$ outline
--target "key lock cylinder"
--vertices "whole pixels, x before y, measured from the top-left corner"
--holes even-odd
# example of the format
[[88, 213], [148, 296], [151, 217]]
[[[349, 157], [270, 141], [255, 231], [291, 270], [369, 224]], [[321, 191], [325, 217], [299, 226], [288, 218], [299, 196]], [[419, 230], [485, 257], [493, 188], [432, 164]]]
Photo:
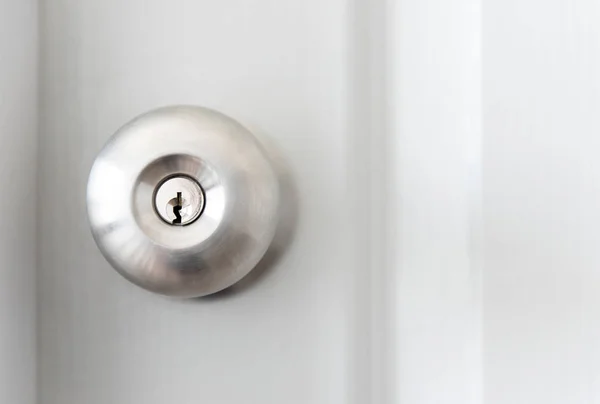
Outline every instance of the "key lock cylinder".
[[89, 176], [87, 192], [88, 217], [94, 239], [107, 261], [128, 280], [148, 290], [169, 296], [196, 297], [212, 294], [236, 283], [252, 270], [264, 255], [273, 239], [278, 220], [279, 192], [277, 177], [264, 150], [250, 132], [232, 119], [215, 111], [199, 107], [180, 106], [159, 109], [138, 117], [121, 128], [108, 142], [96, 158]]

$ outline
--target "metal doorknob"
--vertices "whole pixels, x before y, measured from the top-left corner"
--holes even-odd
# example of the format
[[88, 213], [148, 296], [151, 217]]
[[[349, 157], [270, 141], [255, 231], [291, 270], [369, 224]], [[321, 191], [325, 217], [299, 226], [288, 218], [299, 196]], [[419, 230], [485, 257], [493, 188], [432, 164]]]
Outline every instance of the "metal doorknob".
[[201, 107], [179, 106], [159, 109], [140, 116], [119, 129], [98, 155], [90, 172], [87, 191], [88, 216], [93, 236], [102, 254], [119, 273], [132, 282], [148, 290], [169, 296], [198, 297], [214, 293], [234, 284], [251, 271], [267, 251], [276, 230], [279, 195], [277, 177], [265, 152], [251, 133], [234, 120], [218, 112]]

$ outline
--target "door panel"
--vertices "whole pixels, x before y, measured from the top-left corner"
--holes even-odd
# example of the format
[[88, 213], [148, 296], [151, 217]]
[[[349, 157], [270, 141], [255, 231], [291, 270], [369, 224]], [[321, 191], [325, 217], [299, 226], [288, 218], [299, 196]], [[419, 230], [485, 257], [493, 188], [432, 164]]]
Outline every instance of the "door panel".
[[0, 5], [0, 76], [0, 186], [1, 191], [0, 209], [3, 213], [0, 217], [0, 403], [34, 404], [36, 397], [36, 279], [36, 193], [37, 115], [37, 45], [36, 2], [29, 0], [15, 2], [1, 0]]
[[[348, 251], [352, 233], [342, 231], [347, 210], [344, 200], [347, 177], [345, 158], [348, 138], [344, 134], [346, 64], [344, 59], [346, 43], [344, 4], [341, 0], [304, 2], [256, 1], [78, 1], [46, 0], [41, 14], [43, 55], [41, 196], [40, 297], [40, 400], [46, 404], [83, 403], [266, 403], [344, 403], [347, 386], [352, 290], [348, 285], [356, 268]], [[152, 295], [131, 285], [114, 272], [95, 247], [86, 222], [84, 197], [87, 175], [96, 153], [119, 126], [145, 110], [169, 104], [195, 104], [214, 108], [236, 118], [277, 150], [294, 178], [299, 215], [292, 245], [249, 286], [206, 299], [183, 301]]]

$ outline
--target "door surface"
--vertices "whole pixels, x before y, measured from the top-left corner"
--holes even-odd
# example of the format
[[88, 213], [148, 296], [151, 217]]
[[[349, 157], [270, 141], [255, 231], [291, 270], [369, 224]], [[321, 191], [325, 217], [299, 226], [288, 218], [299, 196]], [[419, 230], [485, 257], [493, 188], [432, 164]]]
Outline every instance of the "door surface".
[[[463, 404], [600, 403], [599, 295], [600, 267], [600, 169], [599, 150], [600, 6], [594, 0], [373, 0], [170, 0], [26, 0], [15, 2], [0, 0], [0, 185], [3, 189], [0, 222], [0, 402], [8, 404], [197, 404], [347, 404]], [[134, 116], [159, 106], [189, 104], [212, 107], [239, 120], [267, 145], [285, 172], [289, 231], [278, 236], [270, 256], [242, 284], [208, 299], [180, 300], [157, 296], [132, 285], [113, 271], [94, 245], [86, 220], [85, 187], [91, 163], [110, 135]]]
[[[358, 268], [347, 220], [351, 204], [345, 196], [348, 183], [347, 80], [345, 3], [338, 0], [308, 5], [303, 2], [249, 1], [218, 2], [210, 1], [54, 1], [43, 3], [41, 14], [43, 58], [41, 164], [40, 197], [47, 201], [41, 209], [40, 325], [39, 399], [44, 403], [310, 403], [345, 402], [350, 373], [355, 368], [347, 363], [351, 349], [354, 295], [352, 280]], [[111, 134], [126, 121], [146, 110], [171, 104], [205, 105], [234, 117], [279, 152], [295, 181], [287, 192], [294, 192], [299, 216], [291, 244], [252, 284], [208, 299], [181, 301], [159, 297], [132, 286], [112, 270], [89, 237], [84, 200], [86, 180], [92, 160]], [[71, 211], [69, 219], [56, 217], [57, 209]]]

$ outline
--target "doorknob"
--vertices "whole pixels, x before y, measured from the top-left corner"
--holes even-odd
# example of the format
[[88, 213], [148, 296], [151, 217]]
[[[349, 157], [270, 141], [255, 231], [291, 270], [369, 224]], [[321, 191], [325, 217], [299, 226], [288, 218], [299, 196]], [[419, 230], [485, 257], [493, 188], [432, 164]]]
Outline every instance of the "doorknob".
[[218, 112], [200, 107], [178, 106], [163, 108], [144, 114], [125, 125], [110, 139], [94, 161], [89, 177], [87, 191], [88, 220], [96, 243], [107, 261], [128, 280], [148, 290], [169, 296], [198, 297], [217, 292], [237, 282], [252, 270], [263, 256], [271, 243], [277, 226], [279, 198], [277, 177], [264, 150], [250, 132], [232, 119]]

